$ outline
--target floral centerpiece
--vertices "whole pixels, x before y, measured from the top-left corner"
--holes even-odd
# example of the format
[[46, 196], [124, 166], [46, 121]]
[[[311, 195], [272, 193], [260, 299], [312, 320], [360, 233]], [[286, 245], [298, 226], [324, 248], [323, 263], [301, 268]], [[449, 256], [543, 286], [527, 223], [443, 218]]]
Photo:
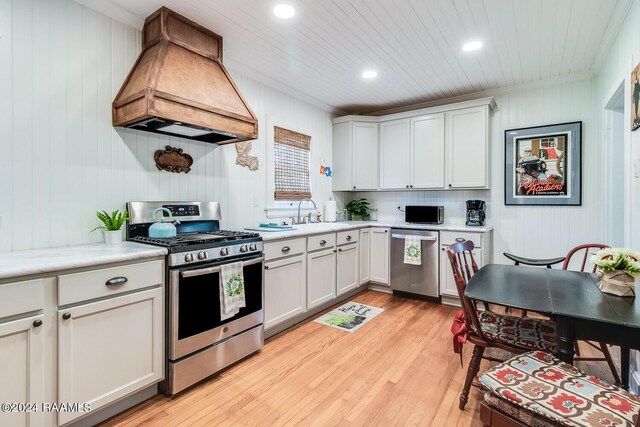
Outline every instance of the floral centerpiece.
[[598, 274], [601, 279], [599, 286], [602, 292], [620, 296], [635, 296], [635, 285], [636, 279], [640, 278], [640, 253], [634, 251], [629, 249], [619, 248], [606, 248], [598, 251], [591, 257], [591, 261], [598, 267]]

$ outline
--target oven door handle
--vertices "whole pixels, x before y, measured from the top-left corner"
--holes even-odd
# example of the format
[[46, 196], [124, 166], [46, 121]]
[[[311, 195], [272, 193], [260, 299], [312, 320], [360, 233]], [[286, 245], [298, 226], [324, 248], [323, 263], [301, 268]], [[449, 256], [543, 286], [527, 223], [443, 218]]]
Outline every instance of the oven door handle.
[[[211, 267], [197, 270], [193, 270], [183, 271], [180, 273], [181, 277], [186, 278], [204, 275], [208, 274], [219, 273], [221, 270], [221, 266], [214, 266], [216, 267]], [[260, 257], [246, 261], [243, 261], [243, 267], [261, 263], [264, 261], [264, 257]]]

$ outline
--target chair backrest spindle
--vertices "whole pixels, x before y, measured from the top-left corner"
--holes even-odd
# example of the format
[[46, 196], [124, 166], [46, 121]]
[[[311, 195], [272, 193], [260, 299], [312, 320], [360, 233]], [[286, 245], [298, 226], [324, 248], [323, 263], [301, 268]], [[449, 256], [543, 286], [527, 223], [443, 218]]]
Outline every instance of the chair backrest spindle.
[[[465, 315], [465, 323], [469, 329], [473, 328], [478, 335], [482, 336], [481, 330], [476, 307], [476, 302], [467, 297], [464, 293], [468, 281], [471, 277], [473, 273], [477, 272], [478, 268], [473, 256], [474, 244], [469, 240], [464, 242], [456, 243], [449, 246], [447, 253], [453, 272], [454, 279], [459, 298]], [[471, 263], [471, 269], [469, 266], [469, 259]]]
[[[586, 266], [589, 259], [589, 256], [593, 254], [592, 250], [598, 250], [610, 247], [609, 246], [595, 243], [591, 243], [577, 246], [570, 250], [566, 257], [562, 267], [563, 270], [568, 270], [573, 256], [584, 250], [584, 254], [579, 271], [584, 272]], [[595, 273], [598, 266], [594, 265], [591, 272]]]

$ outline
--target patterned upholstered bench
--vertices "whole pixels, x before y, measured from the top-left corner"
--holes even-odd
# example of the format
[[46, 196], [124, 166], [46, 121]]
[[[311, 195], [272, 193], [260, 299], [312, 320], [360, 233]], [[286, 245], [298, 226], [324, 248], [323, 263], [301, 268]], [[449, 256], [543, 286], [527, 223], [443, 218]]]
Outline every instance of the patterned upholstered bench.
[[562, 362], [544, 351], [534, 351], [516, 356], [492, 368], [480, 377], [480, 381], [489, 392], [485, 399], [481, 413], [482, 421], [487, 425], [540, 426], [567, 426], [590, 427], [594, 426], [640, 427], [640, 398], [622, 389], [600, 380], [581, 371], [573, 366]]

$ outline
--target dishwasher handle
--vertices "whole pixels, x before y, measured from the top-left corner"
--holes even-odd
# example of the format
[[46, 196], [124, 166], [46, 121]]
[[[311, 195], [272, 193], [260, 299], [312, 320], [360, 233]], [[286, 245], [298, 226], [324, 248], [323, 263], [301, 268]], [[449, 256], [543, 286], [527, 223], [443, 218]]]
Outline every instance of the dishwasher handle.
[[[437, 241], [437, 237], [433, 236], [419, 236], [419, 240], [424, 241]], [[397, 239], [402, 239], [404, 240], [407, 235], [399, 234], [392, 234], [391, 237]]]

